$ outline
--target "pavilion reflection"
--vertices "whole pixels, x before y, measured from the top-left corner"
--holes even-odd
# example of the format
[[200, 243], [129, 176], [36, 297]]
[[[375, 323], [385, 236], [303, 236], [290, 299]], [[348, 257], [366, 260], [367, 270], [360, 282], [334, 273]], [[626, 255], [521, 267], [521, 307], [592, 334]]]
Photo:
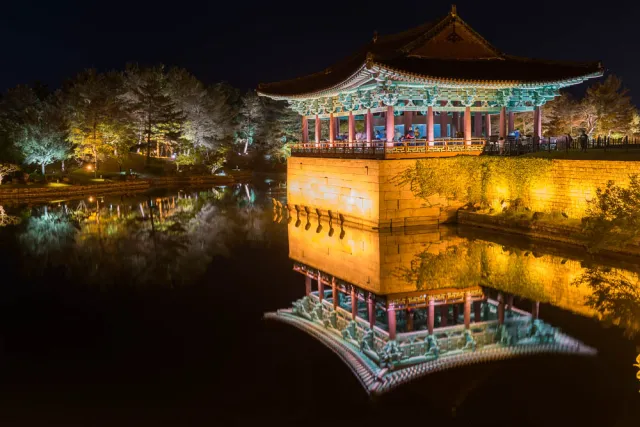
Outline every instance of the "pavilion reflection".
[[294, 303], [291, 310], [281, 310], [266, 316], [290, 323], [314, 335], [345, 360], [370, 393], [381, 393], [419, 375], [458, 365], [534, 353], [596, 354], [594, 350], [543, 321], [539, 314], [540, 302], [550, 304], [578, 315], [610, 320], [635, 332], [640, 298], [637, 292], [626, 299], [626, 315], [609, 306], [598, 306], [593, 281], [587, 280], [596, 268], [601, 275], [621, 277], [634, 289], [638, 289], [638, 272], [633, 264], [599, 265], [570, 248], [543, 246], [467, 229], [437, 228], [410, 232], [382, 233], [354, 228], [343, 229], [342, 236], [306, 229], [296, 222], [289, 221], [289, 251], [295, 270], [305, 277], [305, 296]]

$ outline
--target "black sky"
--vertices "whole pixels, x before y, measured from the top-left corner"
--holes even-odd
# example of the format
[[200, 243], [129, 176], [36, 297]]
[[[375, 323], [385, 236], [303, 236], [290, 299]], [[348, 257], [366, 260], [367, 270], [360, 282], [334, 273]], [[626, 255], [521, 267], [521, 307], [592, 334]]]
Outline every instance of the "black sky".
[[[41, 81], [53, 88], [85, 68], [95, 67], [101, 70], [122, 69], [127, 62], [184, 66], [207, 84], [223, 80], [242, 88], [255, 88], [259, 82], [283, 80], [322, 70], [370, 40], [374, 31], [384, 34], [400, 31], [443, 16], [450, 10], [450, 1], [406, 0], [316, 1], [274, 1], [212, 0], [207, 2], [186, 0], [162, 1], [111, 0], [107, 2], [18, 0], [3, 3], [0, 14], [0, 89], [4, 90], [17, 84]], [[620, 76], [634, 95], [635, 103], [640, 103], [640, 57], [638, 51], [640, 40], [640, 2], [536, 1], [474, 1], [456, 1], [460, 16], [499, 49], [510, 54], [547, 59], [602, 60], [607, 70]]]

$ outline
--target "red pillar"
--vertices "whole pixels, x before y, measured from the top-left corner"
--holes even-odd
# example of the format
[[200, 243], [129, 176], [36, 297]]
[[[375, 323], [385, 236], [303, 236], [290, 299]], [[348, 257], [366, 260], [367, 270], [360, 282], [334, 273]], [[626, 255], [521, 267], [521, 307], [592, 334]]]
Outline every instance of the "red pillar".
[[348, 122], [348, 127], [349, 131], [348, 134], [348, 138], [349, 142], [353, 142], [355, 139], [355, 119], [353, 115], [353, 112], [349, 111]]
[[486, 136], [487, 140], [491, 135], [491, 114], [487, 113], [485, 116], [485, 120]]
[[330, 114], [329, 123], [329, 142], [334, 144], [336, 131], [335, 126], [335, 122], [334, 118], [333, 113]]
[[499, 137], [505, 139], [507, 134], [506, 131], [506, 107], [502, 106], [500, 111], [499, 128]]
[[318, 293], [319, 299], [322, 303], [322, 301], [324, 297], [324, 285], [322, 279], [321, 273], [319, 271], [317, 276], [318, 286]]
[[503, 294], [499, 292], [498, 297], [498, 324], [501, 325], [504, 323], [505, 306]]
[[[440, 135], [443, 139], [444, 138], [448, 137], [447, 129], [448, 121], [448, 113], [445, 111], [441, 111], [440, 114]], [[442, 106], [446, 105], [446, 101], [442, 101]]]
[[542, 137], [542, 113], [541, 106], [536, 106], [534, 112], [534, 137]]
[[311, 279], [309, 276], [305, 276], [305, 295], [310, 295], [311, 291]]
[[514, 112], [510, 111], [508, 114], [508, 134], [511, 134], [513, 131], [514, 133]]
[[372, 330], [373, 329], [375, 325], [375, 301], [374, 296], [370, 294], [368, 297], [367, 302], [368, 312], [369, 326]]
[[405, 135], [407, 134], [409, 130], [412, 126], [413, 116], [413, 112], [411, 111], [405, 111], [404, 114], [404, 131]]
[[428, 106], [426, 116], [427, 114], [427, 135], [428, 145], [433, 146], [434, 144], [434, 117], [433, 108], [432, 106]]
[[427, 317], [428, 325], [428, 331], [430, 335], [432, 335], [434, 330], [435, 316], [435, 303], [433, 298], [430, 298], [428, 302], [428, 319]]
[[396, 317], [395, 306], [392, 304], [390, 304], [387, 309], [387, 315], [388, 327], [389, 339], [391, 340], [395, 340], [396, 336]]
[[471, 133], [471, 115], [470, 108], [468, 105], [466, 108], [465, 106], [464, 119], [464, 141], [465, 145], [470, 145], [472, 136]]
[[315, 142], [318, 143], [320, 142], [321, 132], [321, 123], [318, 115], [316, 115], [315, 118]]
[[334, 311], [336, 308], [337, 310], [339, 297], [338, 292], [337, 285], [335, 277], [333, 277], [332, 280], [332, 291], [333, 305]]
[[308, 119], [306, 116], [302, 116], [302, 141], [303, 143], [307, 143], [308, 141]]
[[372, 113], [370, 109], [368, 109], [366, 115], [365, 120], [366, 134], [367, 142], [372, 142], [373, 132], [373, 117]]
[[481, 306], [482, 302], [481, 301], [477, 301], [473, 303], [474, 309], [474, 322], [479, 323], [477, 322], [481, 322]]
[[466, 329], [470, 328], [471, 306], [471, 293], [466, 291], [465, 295], [464, 308], [464, 324]]
[[539, 301], [534, 301], [532, 305], [532, 318], [534, 319], [538, 319], [539, 317]]
[[357, 304], [358, 302], [356, 290], [354, 286], [352, 286], [351, 289], [351, 293], [352, 313], [352, 319], [356, 321], [357, 315]]
[[394, 114], [394, 110], [393, 106], [389, 106], [387, 107], [386, 118], [386, 138], [387, 142], [393, 142], [394, 135], [395, 131]]
[[414, 311], [410, 309], [408, 309], [407, 312], [407, 331], [410, 332], [414, 330]]
[[474, 114], [474, 131], [475, 137], [482, 137], [482, 128], [483, 130], [482, 121], [482, 113], [476, 112]]
[[447, 326], [448, 322], [448, 305], [445, 304], [440, 307], [441, 315], [441, 327], [446, 326]]
[[[334, 118], [335, 124], [335, 132], [334, 137], [340, 136], [340, 117], [336, 117]], [[337, 138], [333, 138], [335, 139]]]
[[457, 134], [460, 129], [459, 130], [460, 113], [458, 112], [453, 112], [452, 116], [451, 135], [453, 137], [457, 137]]

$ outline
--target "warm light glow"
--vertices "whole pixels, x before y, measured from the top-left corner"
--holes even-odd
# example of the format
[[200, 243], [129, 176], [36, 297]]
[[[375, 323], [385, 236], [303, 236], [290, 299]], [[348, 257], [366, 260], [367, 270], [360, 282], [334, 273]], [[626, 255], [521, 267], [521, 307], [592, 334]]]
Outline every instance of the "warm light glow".
[[95, 200], [93, 196], [90, 196], [88, 199], [89, 202], [93, 202]]

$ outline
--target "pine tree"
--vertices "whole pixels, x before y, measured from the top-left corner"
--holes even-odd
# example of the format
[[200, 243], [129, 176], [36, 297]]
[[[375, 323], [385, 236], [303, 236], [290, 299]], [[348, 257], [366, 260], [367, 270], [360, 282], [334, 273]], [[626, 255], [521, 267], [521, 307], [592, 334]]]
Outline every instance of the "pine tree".
[[614, 75], [610, 75], [604, 82], [599, 82], [588, 88], [585, 98], [585, 104], [594, 110], [595, 120], [595, 129], [598, 134], [609, 136], [613, 134], [625, 135], [630, 131], [636, 110], [631, 101], [628, 90], [622, 86], [622, 81]]
[[243, 153], [247, 153], [248, 146], [253, 144], [255, 139], [263, 129], [264, 120], [265, 116], [264, 107], [261, 100], [255, 91], [248, 91], [242, 99], [242, 106], [240, 110], [241, 119], [239, 133], [242, 142], [244, 142], [244, 148]]

